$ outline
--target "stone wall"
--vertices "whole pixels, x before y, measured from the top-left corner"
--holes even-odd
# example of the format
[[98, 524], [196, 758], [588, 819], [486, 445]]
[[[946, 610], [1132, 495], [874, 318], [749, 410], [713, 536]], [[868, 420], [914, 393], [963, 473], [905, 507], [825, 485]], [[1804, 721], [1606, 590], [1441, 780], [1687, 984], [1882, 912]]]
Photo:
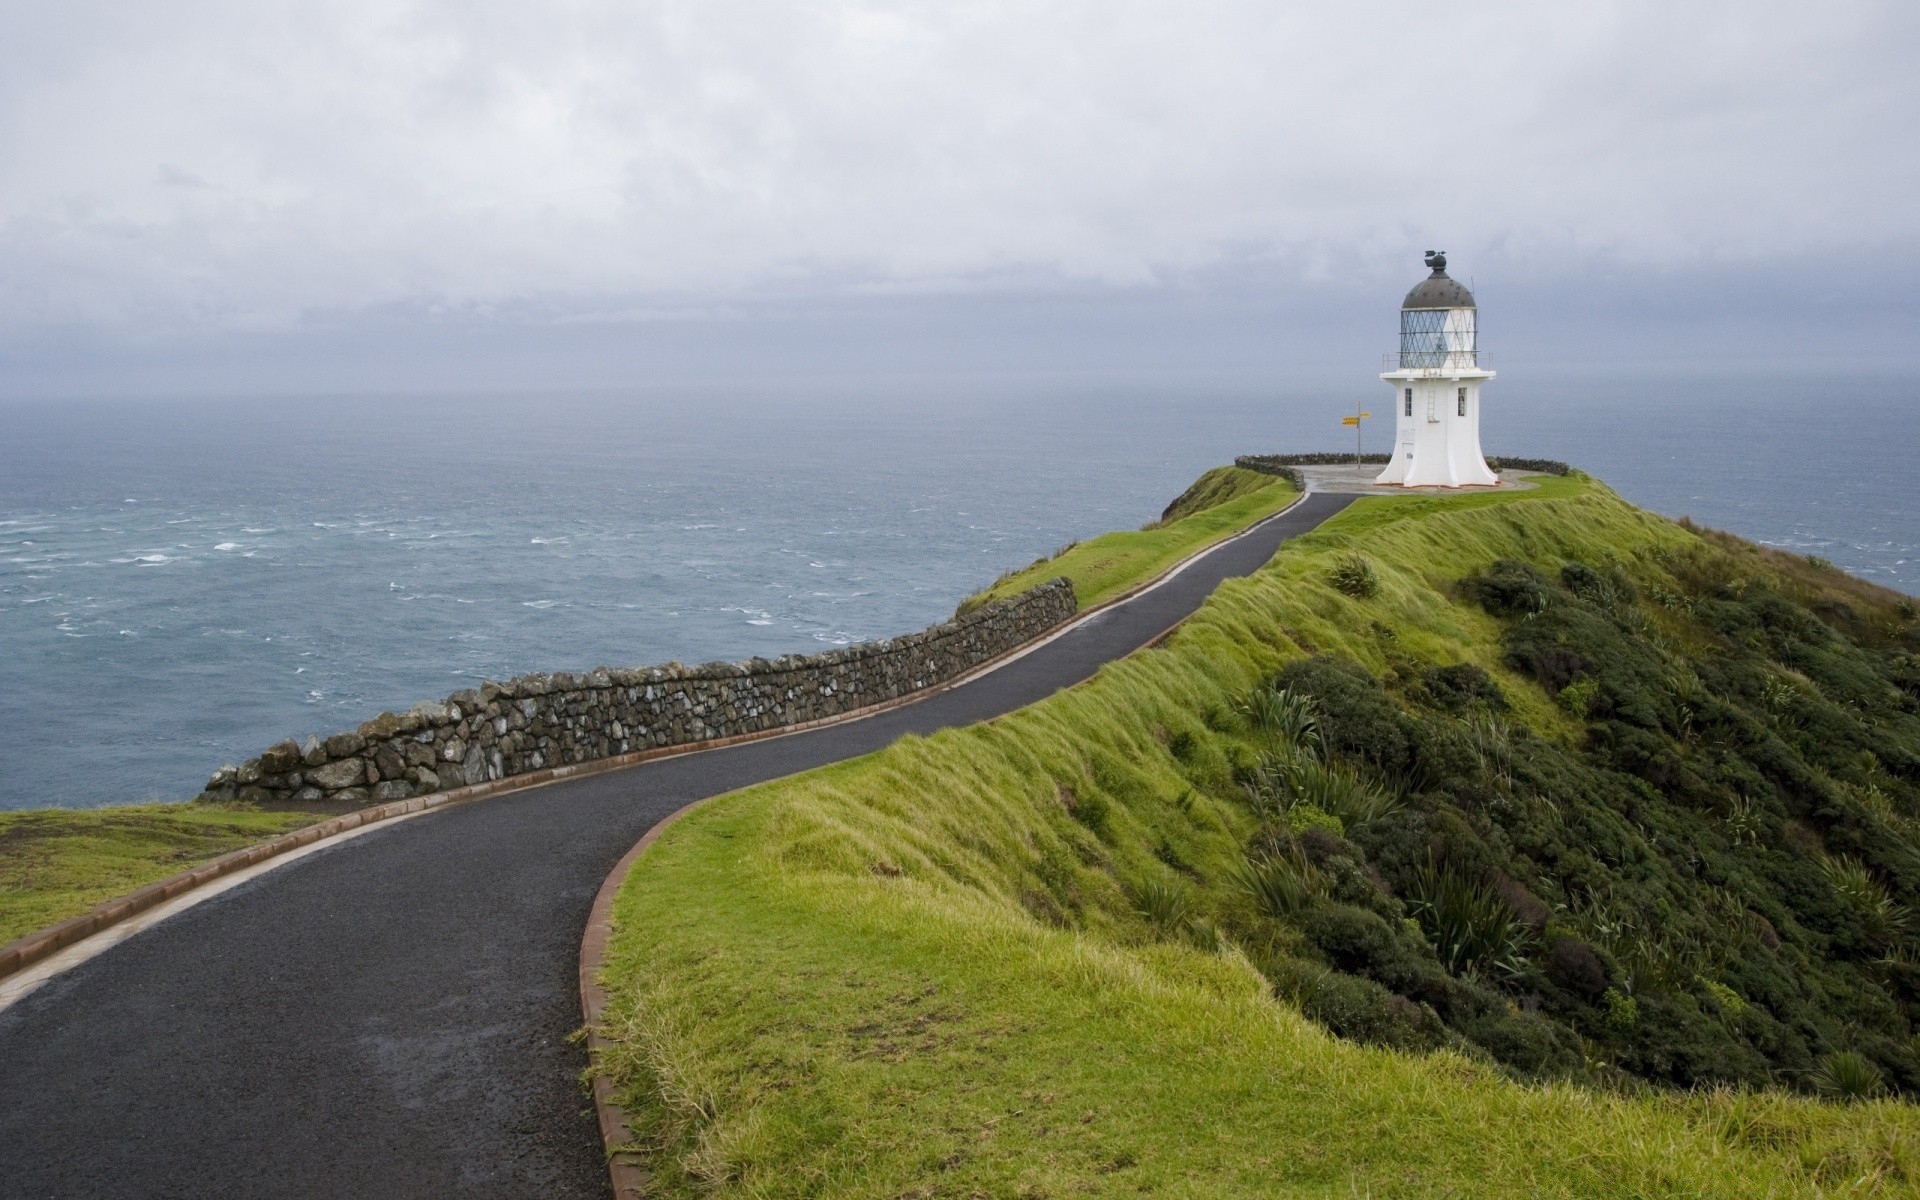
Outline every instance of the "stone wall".
[[[1329, 465], [1374, 464], [1384, 465], [1391, 457], [1385, 453], [1369, 453], [1357, 456], [1350, 453], [1327, 452], [1281, 455], [1250, 455], [1236, 457], [1235, 466], [1285, 478], [1297, 487], [1305, 487], [1304, 478], [1296, 468], [1303, 466]], [[1560, 476], [1568, 474], [1572, 468], [1560, 461], [1506, 456], [1486, 456], [1485, 461], [1495, 471], [1509, 470], [1530, 471]]]
[[761, 732], [848, 713], [937, 686], [1046, 632], [1073, 615], [1077, 604], [1069, 581], [1057, 579], [918, 633], [807, 656], [632, 669], [599, 668], [586, 674], [531, 675], [455, 693], [442, 702], [420, 704], [402, 714], [383, 713], [352, 732], [280, 743], [245, 763], [220, 768], [203, 793], [205, 799], [350, 804], [387, 801], [633, 752]]

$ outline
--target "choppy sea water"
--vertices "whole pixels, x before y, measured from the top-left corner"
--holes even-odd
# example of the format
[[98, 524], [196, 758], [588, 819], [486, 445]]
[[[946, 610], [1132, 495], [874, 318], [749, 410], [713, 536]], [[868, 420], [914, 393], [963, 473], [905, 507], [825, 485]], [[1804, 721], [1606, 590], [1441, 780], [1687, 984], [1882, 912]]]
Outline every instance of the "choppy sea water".
[[[797, 395], [691, 390], [630, 395], [20, 403], [0, 407], [0, 684], [9, 712], [0, 750], [0, 807], [87, 806], [192, 795], [212, 769], [286, 737], [347, 729], [375, 713], [521, 672], [804, 652], [913, 630], [948, 616], [962, 595], [1072, 539], [1147, 522], [1201, 470], [1247, 452], [1343, 448], [1338, 416], [1378, 396], [1365, 384], [1275, 396], [1252, 389], [1004, 384]], [[1920, 510], [1907, 499], [1905, 467], [1920, 421], [1892, 380], [1567, 382], [1515, 372], [1488, 387], [1488, 452], [1561, 457], [1597, 473], [1635, 502], [1831, 560], [1887, 585], [1920, 593]]]

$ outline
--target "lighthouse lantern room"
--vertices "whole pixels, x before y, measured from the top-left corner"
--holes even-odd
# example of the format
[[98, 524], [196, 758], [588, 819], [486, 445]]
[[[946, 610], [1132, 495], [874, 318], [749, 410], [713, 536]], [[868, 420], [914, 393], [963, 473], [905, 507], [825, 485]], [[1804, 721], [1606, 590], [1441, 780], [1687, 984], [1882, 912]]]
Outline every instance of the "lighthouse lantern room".
[[1424, 259], [1432, 274], [1409, 291], [1401, 309], [1400, 344], [1395, 367], [1380, 376], [1395, 391], [1396, 437], [1386, 469], [1375, 479], [1376, 484], [1407, 486], [1498, 486], [1499, 479], [1483, 460], [1479, 432], [1481, 385], [1495, 375], [1480, 366], [1476, 327], [1477, 308], [1471, 291], [1447, 275], [1445, 253], [1433, 250]]

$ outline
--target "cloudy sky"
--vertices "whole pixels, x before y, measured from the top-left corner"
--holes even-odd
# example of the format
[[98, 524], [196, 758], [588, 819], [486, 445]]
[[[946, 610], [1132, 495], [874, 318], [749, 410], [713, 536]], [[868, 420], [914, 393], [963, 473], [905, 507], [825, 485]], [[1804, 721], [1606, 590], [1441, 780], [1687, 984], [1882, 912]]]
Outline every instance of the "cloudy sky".
[[1920, 4], [1894, 2], [1276, 3], [1271, 0], [1065, 0], [941, 5], [817, 0], [287, 1], [0, 0], [0, 394], [567, 385], [789, 373], [847, 377], [961, 372], [1336, 372], [1387, 347], [1397, 297], [1420, 275], [1419, 252], [1442, 246], [1479, 291], [1492, 345], [1517, 362], [1895, 364], [1920, 334], [1913, 279], [1920, 266]]

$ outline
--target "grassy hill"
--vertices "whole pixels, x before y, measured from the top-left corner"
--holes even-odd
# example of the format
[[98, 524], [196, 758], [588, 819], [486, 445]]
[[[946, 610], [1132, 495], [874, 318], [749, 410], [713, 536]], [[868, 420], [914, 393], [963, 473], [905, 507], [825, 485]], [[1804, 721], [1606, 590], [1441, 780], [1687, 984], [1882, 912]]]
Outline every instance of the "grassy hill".
[[1291, 504], [1299, 491], [1284, 479], [1237, 467], [1211, 469], [1166, 509], [1160, 520], [1137, 531], [1117, 531], [1064, 547], [1054, 555], [1004, 575], [990, 587], [960, 603], [957, 616], [989, 602], [1014, 595], [1062, 574], [1073, 581], [1079, 606], [1084, 610], [1115, 598], [1194, 553]]
[[197, 803], [136, 805], [89, 810], [47, 809], [0, 812], [0, 945], [219, 856], [321, 819], [315, 813], [265, 812], [230, 806]]
[[672, 827], [639, 863], [618, 901], [608, 1071], [636, 1117], [663, 1196], [1546, 1195], [1720, 1196], [1910, 1194], [1920, 1163], [1913, 1028], [1920, 762], [1920, 638], [1910, 603], [1830, 569], [1647, 515], [1578, 474], [1511, 496], [1368, 499], [1285, 549], [1254, 578], [1230, 582], [1170, 640], [1018, 714], [714, 801]]

